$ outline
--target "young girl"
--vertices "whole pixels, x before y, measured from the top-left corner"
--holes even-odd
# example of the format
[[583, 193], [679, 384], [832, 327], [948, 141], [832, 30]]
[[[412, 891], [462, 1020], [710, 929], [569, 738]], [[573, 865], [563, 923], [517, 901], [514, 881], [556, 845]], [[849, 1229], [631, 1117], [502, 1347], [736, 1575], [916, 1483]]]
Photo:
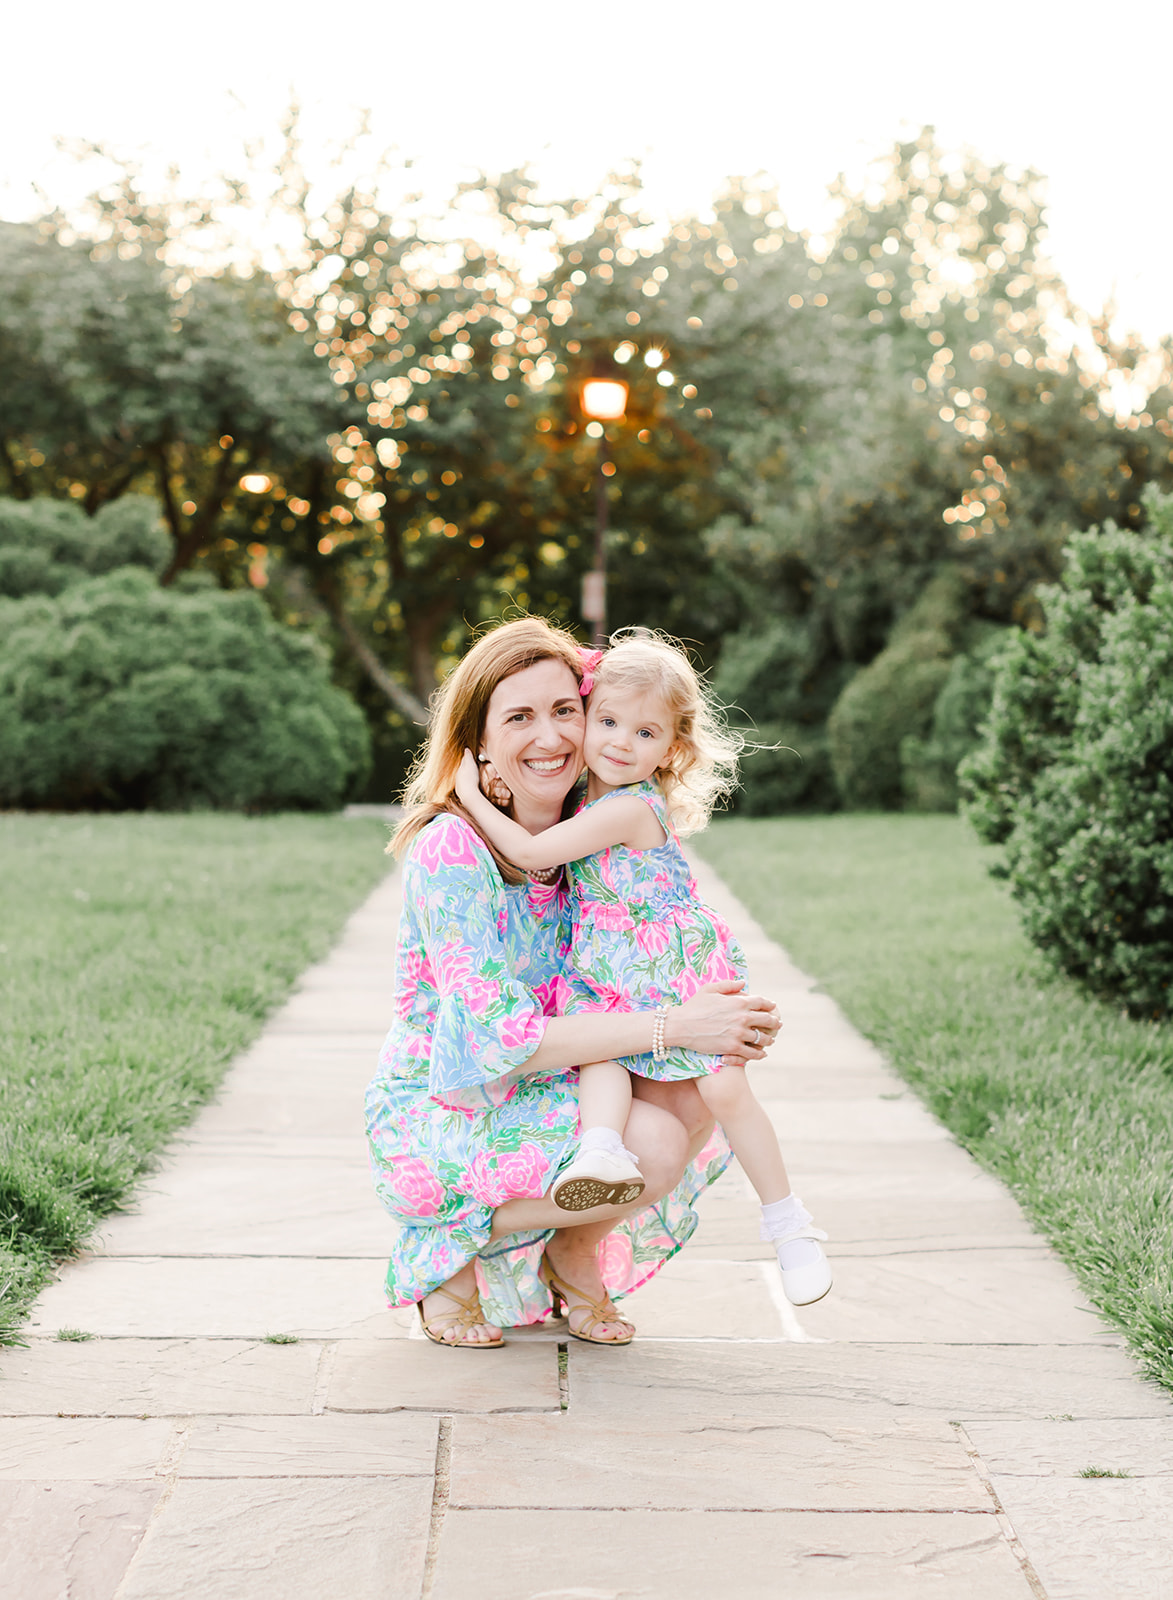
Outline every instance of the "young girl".
[[818, 1241], [826, 1239], [791, 1189], [774, 1129], [747, 1082], [745, 1067], [672, 1046], [672, 1008], [715, 979], [745, 980], [745, 959], [723, 920], [699, 899], [677, 837], [704, 828], [715, 801], [731, 788], [739, 749], [682, 650], [655, 636], [621, 637], [606, 653], [584, 652], [587, 668], [581, 691], [588, 696], [585, 750], [589, 779], [585, 806], [576, 816], [535, 836], [501, 813], [479, 790], [477, 761], [467, 753], [457, 784], [458, 796], [488, 840], [508, 859], [531, 873], [568, 865], [574, 916], [571, 998], [563, 1010], [627, 1010], [653, 1005], [657, 1012], [652, 1053], [620, 1061], [599, 1062], [580, 1068], [581, 1144], [574, 1160], [555, 1183], [551, 1198], [568, 1212], [629, 1202], [643, 1192], [643, 1178], [621, 1138], [631, 1104], [630, 1073], [660, 1081], [693, 1078], [756, 1190], [762, 1205], [762, 1238], [775, 1243], [785, 1293], [794, 1305], [808, 1304], [827, 1294], [833, 1278]]

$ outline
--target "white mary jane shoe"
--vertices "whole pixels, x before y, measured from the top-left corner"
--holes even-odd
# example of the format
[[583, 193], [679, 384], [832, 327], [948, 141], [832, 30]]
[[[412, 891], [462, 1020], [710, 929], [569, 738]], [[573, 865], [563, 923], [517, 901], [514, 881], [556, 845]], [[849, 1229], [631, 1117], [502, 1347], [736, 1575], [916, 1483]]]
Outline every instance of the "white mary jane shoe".
[[[790, 1303], [796, 1306], [809, 1305], [822, 1299], [833, 1286], [833, 1276], [820, 1242], [826, 1242], [828, 1235], [821, 1230], [807, 1226], [770, 1241], [776, 1247], [784, 1292]], [[782, 1247], [799, 1240], [809, 1241], [816, 1257], [799, 1266], [785, 1267], [782, 1262]]]
[[627, 1155], [595, 1150], [579, 1155], [556, 1180], [551, 1191], [551, 1198], [561, 1209], [572, 1212], [583, 1211], [601, 1205], [626, 1205], [639, 1198], [645, 1187], [645, 1182], [635, 1162]]

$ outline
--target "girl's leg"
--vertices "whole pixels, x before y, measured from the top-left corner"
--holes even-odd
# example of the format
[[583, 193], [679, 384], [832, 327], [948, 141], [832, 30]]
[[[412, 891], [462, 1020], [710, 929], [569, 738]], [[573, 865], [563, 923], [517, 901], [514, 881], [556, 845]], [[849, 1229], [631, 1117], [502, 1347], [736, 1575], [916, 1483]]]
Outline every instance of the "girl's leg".
[[616, 1061], [598, 1061], [580, 1067], [579, 1110], [581, 1133], [578, 1151], [570, 1165], [557, 1178], [550, 1195], [562, 1209], [580, 1213], [604, 1204], [625, 1205], [642, 1196], [646, 1182], [635, 1157], [624, 1145], [622, 1131], [627, 1123], [632, 1101], [629, 1073]]
[[750, 1088], [744, 1067], [723, 1066], [717, 1073], [695, 1079], [702, 1100], [722, 1127], [736, 1155], [764, 1207], [790, 1196], [791, 1188], [776, 1133], [765, 1111]]
[[776, 1134], [764, 1110], [749, 1086], [744, 1067], [725, 1066], [715, 1074], [696, 1079], [700, 1096], [716, 1117], [762, 1202], [762, 1238], [775, 1244], [784, 1291], [793, 1304], [804, 1305], [822, 1298], [832, 1286], [832, 1274], [818, 1242], [827, 1236], [812, 1227], [812, 1218], [791, 1188]]
[[580, 1126], [583, 1134], [596, 1130], [613, 1130], [620, 1136], [627, 1122], [632, 1102], [632, 1089], [630, 1075], [617, 1061], [600, 1061], [580, 1067], [578, 1097]]

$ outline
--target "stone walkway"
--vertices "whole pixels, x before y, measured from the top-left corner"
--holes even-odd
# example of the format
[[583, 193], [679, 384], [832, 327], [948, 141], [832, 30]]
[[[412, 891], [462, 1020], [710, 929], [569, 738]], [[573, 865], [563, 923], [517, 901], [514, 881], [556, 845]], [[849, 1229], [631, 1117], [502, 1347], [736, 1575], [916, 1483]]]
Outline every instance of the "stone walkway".
[[[496, 1355], [446, 1353], [422, 1341], [409, 1314], [385, 1311], [380, 1286], [390, 1224], [372, 1199], [362, 1138], [361, 1100], [387, 1021], [398, 891], [390, 878], [355, 916], [330, 960], [312, 969], [140, 1197], [38, 1301], [26, 1348], [0, 1352], [0, 1595], [6, 1600], [692, 1600], [884, 1600], [1173, 1600], [1173, 1406], [1144, 1382], [1006, 1193], [971, 1161], [706, 869], [701, 886], [743, 936], [755, 986], [779, 999], [786, 1021], [782, 1044], [756, 1077], [781, 1131], [796, 1186], [833, 1236], [837, 1286], [826, 1302], [797, 1314], [782, 1299], [746, 1181], [733, 1169], [707, 1197], [694, 1242], [629, 1304], [641, 1336], [630, 1350], [597, 1350], [567, 1340], [562, 1323], [518, 1335]], [[1126, 1480], [1079, 1476], [1088, 1467], [1130, 1475]], [[58, 1340], [61, 1328], [93, 1335], [87, 1343]]]

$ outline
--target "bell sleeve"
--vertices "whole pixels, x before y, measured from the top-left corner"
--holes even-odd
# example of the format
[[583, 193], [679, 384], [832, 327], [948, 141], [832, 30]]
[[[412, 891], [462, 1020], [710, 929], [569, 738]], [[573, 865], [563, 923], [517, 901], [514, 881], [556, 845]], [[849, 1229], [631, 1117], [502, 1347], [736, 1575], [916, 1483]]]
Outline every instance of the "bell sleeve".
[[429, 1095], [442, 1105], [468, 1111], [501, 1104], [514, 1092], [519, 1077], [543, 1039], [547, 1020], [538, 996], [512, 974], [504, 938], [507, 911], [504, 889], [491, 857], [471, 828], [459, 817], [440, 817], [421, 833], [404, 868], [404, 893], [414, 908], [437, 1000], [430, 1044]]

